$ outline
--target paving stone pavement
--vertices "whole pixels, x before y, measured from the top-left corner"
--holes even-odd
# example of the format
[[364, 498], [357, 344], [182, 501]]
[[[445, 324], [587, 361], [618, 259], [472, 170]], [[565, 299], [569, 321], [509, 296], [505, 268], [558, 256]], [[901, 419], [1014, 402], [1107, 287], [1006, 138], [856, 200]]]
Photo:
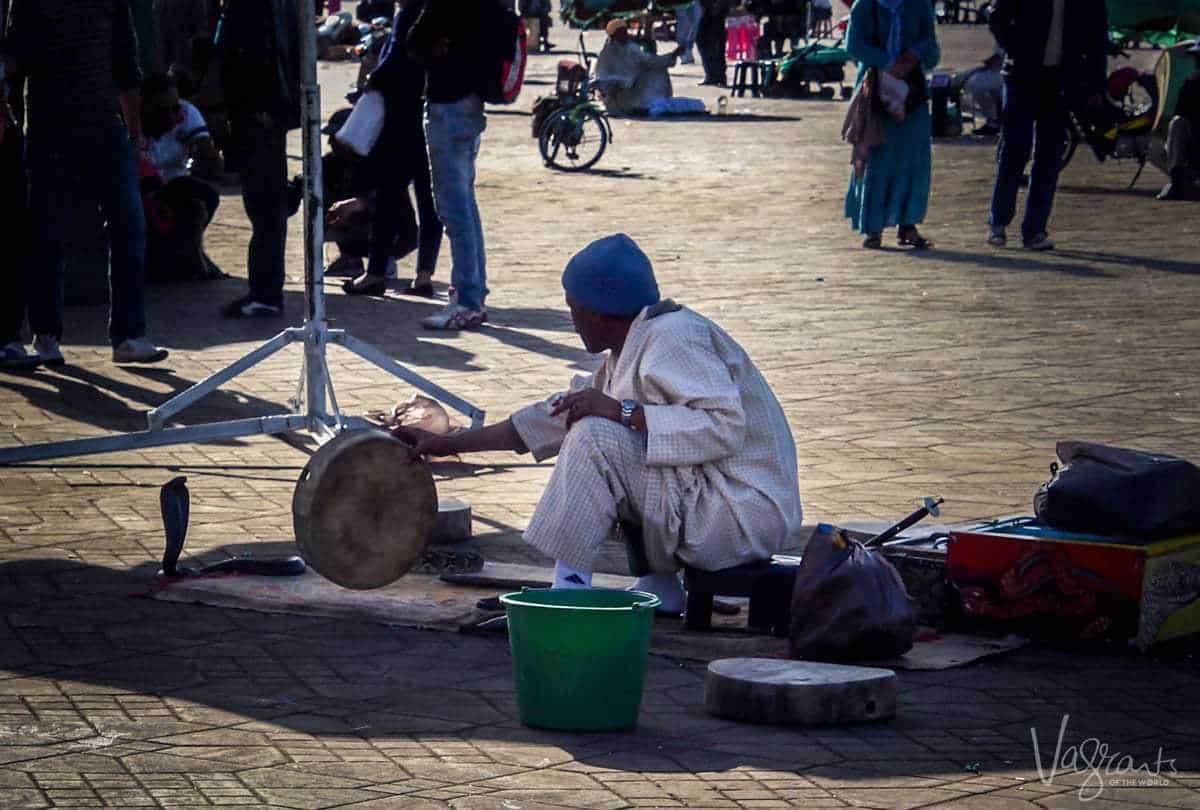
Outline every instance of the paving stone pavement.
[[[156, 489], [175, 473], [188, 475], [193, 498], [190, 556], [288, 550], [291, 488], [311, 449], [267, 438], [42, 463], [0, 470], [0, 808], [89, 806], [499, 809], [669, 807], [1063, 808], [1096, 794], [1092, 807], [1200, 807], [1200, 724], [1195, 655], [1185, 650], [1140, 657], [1034, 649], [944, 673], [901, 673], [901, 708], [894, 723], [850, 729], [771, 730], [717, 721], [700, 710], [701, 668], [652, 657], [641, 725], [629, 734], [560, 734], [525, 729], [516, 720], [507, 646], [496, 640], [132, 599], [148, 589], [163, 545]], [[990, 144], [955, 141], [935, 145], [935, 194], [926, 230], [939, 244], [930, 254], [861, 251], [840, 215], [848, 152], [836, 139], [844, 104], [733, 98], [734, 117], [695, 123], [614, 121], [616, 138], [595, 174], [555, 175], [539, 165], [525, 112], [552, 79], [559, 54], [534, 57], [530, 85], [517, 107], [492, 113], [480, 161], [479, 192], [489, 246], [492, 324], [462, 336], [423, 333], [415, 321], [436, 305], [391, 294], [381, 300], [349, 300], [328, 280], [330, 319], [498, 416], [561, 385], [590, 362], [571, 331], [557, 279], [566, 257], [594, 236], [623, 229], [639, 239], [654, 261], [664, 292], [715, 318], [749, 349], [778, 393], [795, 431], [808, 521], [898, 518], [925, 494], [942, 493], [952, 522], [1026, 510], [1060, 438], [1087, 438], [1200, 457], [1197, 207], [1154, 203], [1155, 176], [1125, 192], [1133, 168], [1079, 156], [1065, 174], [1052, 228], [1062, 250], [1037, 256], [982, 244], [993, 154]], [[153, 335], [174, 352], [163, 367], [119, 370], [107, 363], [103, 306], [70, 309], [63, 369], [0, 378], [0, 441], [8, 445], [140, 428], [144, 410], [220, 368], [281, 328], [280, 322], [220, 322], [214, 311], [243, 288], [236, 280], [155, 288], [149, 296]], [[551, 467], [497, 454], [438, 469], [439, 489], [473, 504], [480, 546], [493, 560], [538, 561], [518, 541]], [[277, 413], [294, 390], [300, 354], [289, 350], [204, 401], [185, 421]], [[412, 392], [335, 348], [331, 355], [339, 401], [349, 413], [388, 406]], [[231, 274], [242, 277], [247, 224], [237, 197], [226, 195], [209, 236], [210, 253]], [[943, 28], [946, 62], [964, 68], [989, 47], [980, 31]], [[300, 222], [292, 221], [287, 311], [294, 322], [302, 312]], [[321, 65], [325, 104], [331, 111], [354, 70], [349, 65]], [[1063, 722], [1067, 767], [1040, 781], [1030, 730], [1037, 729], [1042, 763], [1049, 768]], [[678, 93], [716, 100], [693, 67], [675, 71]], [[1097, 747], [1162, 775], [1105, 773]]]

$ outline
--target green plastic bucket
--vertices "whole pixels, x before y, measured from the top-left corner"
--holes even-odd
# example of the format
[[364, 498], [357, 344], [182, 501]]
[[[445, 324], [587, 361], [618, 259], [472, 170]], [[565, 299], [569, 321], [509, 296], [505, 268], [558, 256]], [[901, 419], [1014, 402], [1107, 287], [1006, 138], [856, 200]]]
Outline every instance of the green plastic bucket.
[[648, 593], [598, 589], [530, 589], [499, 597], [506, 608], [519, 717], [523, 724], [542, 728], [568, 730], [603, 730], [635, 727], [640, 706], [654, 610], [660, 599]]

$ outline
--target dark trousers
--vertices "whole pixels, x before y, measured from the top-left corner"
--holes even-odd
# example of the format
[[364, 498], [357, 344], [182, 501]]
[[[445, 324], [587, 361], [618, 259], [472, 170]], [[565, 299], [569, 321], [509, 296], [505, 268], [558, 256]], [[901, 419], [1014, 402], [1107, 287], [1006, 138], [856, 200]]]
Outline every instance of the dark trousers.
[[25, 285], [28, 268], [30, 223], [28, 204], [28, 180], [25, 166], [24, 139], [12, 123], [0, 148], [0, 208], [5, 212], [0, 217], [0, 243], [5, 247], [5, 256], [0, 265], [0, 283], [5, 291], [0, 297], [0, 346], [21, 340], [21, 331], [26, 309]]
[[993, 227], [1007, 227], [1014, 218], [1019, 184], [1026, 165], [1033, 157], [1025, 214], [1021, 229], [1023, 240], [1028, 241], [1046, 231], [1053, 204], [1065, 141], [1067, 118], [1067, 103], [1059, 71], [1047, 69], [1037, 73], [1005, 77], [1004, 100], [996, 182], [992, 198], [989, 222]]
[[[438, 215], [431, 186], [430, 170], [423, 141], [406, 146], [408, 153], [403, 160], [382, 168], [380, 182], [376, 197], [376, 206], [372, 219], [367, 272], [373, 275], [384, 276], [386, 262], [392, 257], [399, 258], [411, 251], [415, 242], [418, 252], [416, 271], [432, 274], [435, 270], [443, 236], [443, 225]], [[416, 199], [417, 209], [415, 218], [409, 196], [410, 184]]]
[[285, 276], [285, 248], [290, 205], [288, 190], [286, 146], [286, 129], [278, 124], [263, 126], [250, 116], [234, 115], [231, 119], [231, 135], [238, 155], [244, 207], [252, 227], [248, 256], [249, 289], [253, 298], [263, 304], [282, 307]]
[[29, 320], [33, 332], [61, 338], [63, 326], [64, 248], [78, 184], [90, 186], [95, 192], [108, 227], [110, 246], [110, 304], [109, 337], [114, 347], [127, 339], [146, 335], [144, 290], [146, 239], [144, 213], [136, 177], [134, 152], [126, 128], [118, 122], [109, 127], [95, 132], [43, 135], [39, 133], [30, 141], [31, 203], [34, 242], [27, 290]]
[[726, 84], [726, 37], [725, 18], [712, 16], [706, 13], [702, 18], [697, 29], [696, 43], [700, 54], [705, 76], [705, 82]]
[[152, 223], [148, 223], [147, 258], [147, 277], [152, 281], [193, 280], [206, 278], [210, 274], [203, 256], [203, 236], [219, 205], [219, 195], [213, 187], [198, 178], [185, 175], [171, 180], [155, 193], [155, 198], [166, 206], [170, 214], [170, 228], [165, 231], [157, 231]]

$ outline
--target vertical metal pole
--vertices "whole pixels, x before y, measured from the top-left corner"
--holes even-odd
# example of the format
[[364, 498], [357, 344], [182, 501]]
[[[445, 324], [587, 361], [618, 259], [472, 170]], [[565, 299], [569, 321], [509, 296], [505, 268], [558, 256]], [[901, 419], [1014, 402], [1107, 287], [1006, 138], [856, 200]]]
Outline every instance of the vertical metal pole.
[[307, 413], [311, 420], [324, 423], [327, 418], [325, 405], [328, 382], [325, 364], [323, 360], [326, 327], [323, 282], [323, 195], [320, 122], [321, 118], [320, 93], [317, 77], [317, 45], [313, 0], [297, 0], [299, 11], [301, 72], [304, 197], [304, 261], [306, 341], [304, 369], [306, 384]]

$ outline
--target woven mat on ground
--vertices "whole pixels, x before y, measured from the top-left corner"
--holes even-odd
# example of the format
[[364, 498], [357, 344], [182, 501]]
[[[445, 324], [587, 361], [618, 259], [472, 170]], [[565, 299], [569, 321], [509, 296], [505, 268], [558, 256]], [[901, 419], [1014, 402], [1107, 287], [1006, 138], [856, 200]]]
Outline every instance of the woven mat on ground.
[[[479, 599], [519, 588], [523, 584], [548, 584], [550, 569], [489, 564], [472, 585], [451, 584], [429, 575], [411, 574], [386, 587], [368, 591], [349, 590], [333, 584], [310, 570], [300, 577], [217, 576], [185, 578], [163, 583], [150, 594], [155, 599], [275, 613], [289, 613], [402, 626], [467, 632], [480, 622], [498, 614], [477, 608]], [[714, 629], [707, 633], [686, 632], [678, 618], [658, 617], [652, 639], [652, 653], [685, 659], [707, 661], [728, 657], [788, 657], [786, 640], [746, 632], [744, 609], [736, 616], [714, 616]], [[905, 657], [871, 665], [912, 670], [947, 669], [1024, 646], [1025, 640], [1017, 638], [1000, 639], [956, 634], [926, 635]], [[595, 586], [624, 588], [634, 581], [627, 577], [597, 575]]]

